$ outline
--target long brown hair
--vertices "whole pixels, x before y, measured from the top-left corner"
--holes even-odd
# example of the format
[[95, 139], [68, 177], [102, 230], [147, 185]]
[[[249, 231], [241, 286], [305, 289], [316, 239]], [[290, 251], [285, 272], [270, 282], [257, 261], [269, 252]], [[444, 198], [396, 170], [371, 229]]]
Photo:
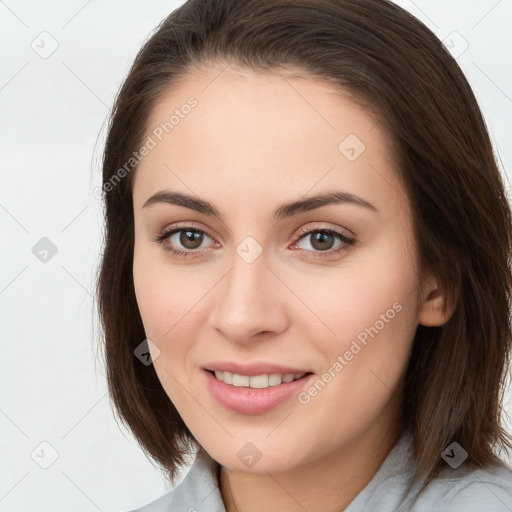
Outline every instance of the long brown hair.
[[235, 63], [259, 72], [293, 68], [335, 85], [378, 114], [380, 127], [389, 135], [398, 170], [412, 206], [420, 275], [433, 274], [457, 305], [449, 321], [440, 327], [418, 326], [405, 381], [403, 409], [404, 424], [412, 430], [419, 471], [431, 480], [445, 464], [439, 455], [455, 440], [470, 454], [465, 464], [480, 468], [499, 461], [497, 450], [512, 448], [512, 438], [501, 425], [503, 392], [512, 348], [510, 317], [511, 293], [511, 213], [486, 127], [473, 92], [458, 65], [432, 32], [408, 12], [386, 0], [189, 0], [163, 21], [138, 54], [116, 98], [110, 119], [103, 159], [103, 179], [106, 239], [96, 285], [110, 395], [120, 419], [129, 427], [146, 453], [156, 462], [172, 482], [186, 455], [197, 443], [163, 389], [152, 365], [142, 365], [133, 352], [146, 337], [135, 297], [132, 273], [134, 241], [132, 186], [136, 165], [132, 156], [144, 139], [151, 109], [196, 63]]

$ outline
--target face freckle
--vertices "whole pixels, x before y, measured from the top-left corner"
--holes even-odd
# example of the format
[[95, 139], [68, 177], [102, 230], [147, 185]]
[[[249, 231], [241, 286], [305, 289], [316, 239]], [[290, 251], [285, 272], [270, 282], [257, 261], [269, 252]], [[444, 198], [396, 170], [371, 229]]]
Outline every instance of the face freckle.
[[[399, 182], [386, 138], [373, 118], [331, 86], [314, 79], [264, 75], [244, 70], [221, 72], [206, 68], [194, 72], [154, 107], [148, 126], [157, 127], [192, 96], [198, 101], [144, 158], [136, 172], [133, 191], [135, 238], [133, 273], [137, 300], [146, 333], [160, 352], [153, 364], [162, 385], [196, 439], [217, 459], [228, 467], [245, 469], [233, 447], [249, 440], [264, 454], [256, 471], [282, 471], [348, 450], [363, 435], [370, 437], [396, 425], [401, 384], [418, 322], [418, 285], [411, 214], [406, 193]], [[215, 361], [263, 362], [312, 371], [309, 385], [275, 407], [259, 414], [245, 414], [224, 406], [210, 392], [204, 367]], [[337, 200], [315, 208], [287, 210], [281, 205], [335, 192]], [[181, 229], [159, 244], [155, 239], [178, 225]], [[175, 196], [163, 196], [144, 207], [146, 201], [163, 191]], [[315, 231], [302, 239], [298, 244], [298, 232]], [[185, 256], [172, 253], [169, 247], [190, 253]], [[352, 246], [336, 233], [355, 240]], [[321, 254], [324, 245], [332, 254]], [[293, 420], [282, 420], [292, 411]]]

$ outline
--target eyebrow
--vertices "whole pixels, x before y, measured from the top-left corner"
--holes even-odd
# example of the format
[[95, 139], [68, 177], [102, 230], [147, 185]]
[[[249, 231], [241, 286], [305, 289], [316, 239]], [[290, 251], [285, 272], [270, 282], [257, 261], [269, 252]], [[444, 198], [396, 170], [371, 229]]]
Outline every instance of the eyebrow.
[[[378, 208], [359, 196], [349, 193], [341, 191], [331, 191], [295, 201], [282, 204], [274, 211], [273, 218], [277, 221], [305, 212], [325, 206], [335, 204], [351, 204], [359, 206], [378, 212]], [[171, 192], [167, 190], [161, 190], [150, 197], [143, 205], [143, 209], [160, 203], [182, 206], [204, 214], [217, 217], [221, 220], [222, 216], [213, 204], [203, 199], [179, 192]]]

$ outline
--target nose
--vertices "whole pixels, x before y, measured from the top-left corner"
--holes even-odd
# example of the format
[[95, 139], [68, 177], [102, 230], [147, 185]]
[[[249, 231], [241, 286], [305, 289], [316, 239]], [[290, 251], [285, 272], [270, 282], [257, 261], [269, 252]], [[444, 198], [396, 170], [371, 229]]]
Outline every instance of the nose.
[[235, 254], [232, 267], [225, 277], [215, 288], [215, 294], [212, 298], [214, 305], [210, 320], [211, 326], [219, 332], [227, 339], [237, 343], [250, 343], [256, 334], [265, 333], [279, 334], [285, 330], [288, 324], [286, 306], [286, 288], [269, 266], [266, 258], [262, 255], [250, 264], [242, 258]]

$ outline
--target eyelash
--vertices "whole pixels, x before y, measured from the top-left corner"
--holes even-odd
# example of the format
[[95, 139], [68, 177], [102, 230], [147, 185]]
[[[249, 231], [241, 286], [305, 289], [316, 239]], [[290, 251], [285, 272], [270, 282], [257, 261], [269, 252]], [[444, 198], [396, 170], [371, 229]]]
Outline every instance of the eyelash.
[[[340, 232], [331, 228], [316, 228], [299, 232], [297, 240], [291, 245], [294, 245], [307, 236], [316, 233], [328, 233], [336, 236], [344, 243], [336, 249], [330, 249], [326, 251], [313, 251], [306, 249], [299, 249], [314, 254], [313, 258], [323, 258], [330, 257], [348, 250], [358, 242], [355, 238], [351, 238]], [[153, 239], [157, 243], [163, 246], [165, 241], [173, 235], [182, 231], [190, 231], [203, 234], [213, 239], [207, 232], [189, 225], [175, 226], [169, 228]], [[197, 257], [204, 251], [198, 250], [186, 250], [175, 249], [170, 246], [163, 249], [179, 257]]]

